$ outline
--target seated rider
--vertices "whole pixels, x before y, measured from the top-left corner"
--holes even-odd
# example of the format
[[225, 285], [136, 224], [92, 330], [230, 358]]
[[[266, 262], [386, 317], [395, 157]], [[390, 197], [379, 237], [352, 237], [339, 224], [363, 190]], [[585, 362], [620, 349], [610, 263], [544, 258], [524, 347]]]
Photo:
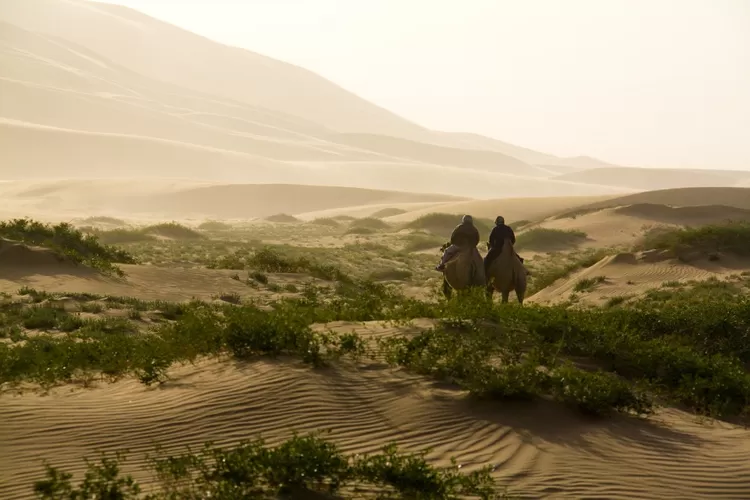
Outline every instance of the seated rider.
[[471, 215], [463, 215], [461, 223], [452, 232], [450, 240], [451, 245], [446, 249], [439, 265], [435, 269], [439, 271], [444, 271], [446, 263], [452, 259], [461, 249], [472, 248], [478, 253], [477, 245], [479, 244], [480, 238], [479, 232], [473, 223], [473, 219]]
[[[509, 239], [515, 245], [516, 239], [513, 229], [505, 223], [504, 217], [498, 216], [495, 221], [495, 226], [492, 230], [489, 237], [489, 250], [484, 260], [485, 273], [488, 275], [491, 264], [501, 254], [505, 239]], [[523, 264], [524, 260], [516, 253], [516, 255]]]

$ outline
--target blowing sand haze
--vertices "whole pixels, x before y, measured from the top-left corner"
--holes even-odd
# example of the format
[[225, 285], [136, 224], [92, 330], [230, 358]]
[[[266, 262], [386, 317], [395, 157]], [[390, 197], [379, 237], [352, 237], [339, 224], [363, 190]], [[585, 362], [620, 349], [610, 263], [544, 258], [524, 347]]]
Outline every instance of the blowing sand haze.
[[[730, 96], [740, 112], [745, 102], [727, 88], [708, 90], [713, 81], [729, 81], [704, 55], [721, 45], [722, 61], [732, 61], [737, 20], [746, 14], [677, 4], [667, 12], [634, 6], [611, 23], [611, 6], [569, 4], [548, 23], [522, 5], [442, 6], [414, 12], [412, 4], [331, 5], [327, 2], [276, 4], [123, 2], [112, 4], [75, 0], [0, 1], [0, 499], [61, 499], [83, 498], [171, 499], [308, 498], [750, 499], [750, 347], [750, 174], [742, 119], [714, 96]], [[463, 218], [462, 234], [479, 235], [478, 253], [487, 256], [490, 234], [506, 235], [489, 275], [500, 292], [528, 269], [522, 304], [489, 298], [479, 260], [438, 271], [443, 249], [474, 245], [453, 235]], [[707, 87], [701, 108], [675, 101], [697, 89], [696, 80]], [[694, 137], [696, 121], [737, 128]], [[715, 67], [715, 78], [684, 78], [689, 68]], [[500, 134], [559, 153], [551, 154], [489, 137]], [[668, 64], [659, 58], [662, 39], [673, 40]], [[459, 132], [436, 130], [451, 122]]]

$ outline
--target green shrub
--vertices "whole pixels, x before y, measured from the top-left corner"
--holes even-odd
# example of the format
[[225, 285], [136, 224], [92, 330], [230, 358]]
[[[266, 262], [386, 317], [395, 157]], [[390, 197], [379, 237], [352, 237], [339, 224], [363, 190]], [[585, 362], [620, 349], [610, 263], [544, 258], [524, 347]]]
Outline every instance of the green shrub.
[[332, 218], [316, 218], [309, 223], [322, 226], [326, 226], [335, 228], [340, 226], [340, 224], [336, 219]]
[[134, 257], [123, 250], [101, 243], [96, 236], [85, 234], [66, 223], [51, 225], [28, 219], [15, 219], [0, 222], [0, 237], [21, 242], [27, 244], [45, 247], [59, 253], [74, 262], [81, 263], [108, 273], [123, 275], [122, 270], [113, 264], [132, 264], [136, 262]]
[[400, 215], [405, 213], [408, 211], [393, 207], [385, 208], [375, 212], [369, 217], [380, 219]]
[[227, 231], [233, 229], [231, 225], [223, 222], [217, 221], [209, 220], [202, 223], [198, 226], [198, 230], [209, 231]]
[[195, 230], [175, 222], [168, 223], [164, 223], [148, 226], [142, 230], [144, 234], [160, 236], [177, 240], [195, 240], [204, 239], [207, 237]]
[[577, 281], [573, 288], [574, 292], [583, 292], [590, 291], [597, 287], [600, 284], [606, 282], [606, 276], [596, 276], [589, 278], [583, 278]]
[[291, 215], [281, 213], [266, 217], [265, 220], [269, 222], [280, 223], [294, 223], [301, 222], [299, 219]]
[[449, 468], [434, 468], [425, 459], [425, 453], [402, 454], [394, 443], [384, 447], [380, 453], [371, 455], [344, 455], [336, 445], [314, 434], [295, 436], [275, 447], [270, 447], [261, 439], [242, 442], [234, 448], [222, 449], [206, 443], [201, 453], [188, 452], [177, 456], [165, 456], [158, 448], [156, 454], [148, 458], [148, 465], [157, 481], [156, 489], [146, 497], [141, 496], [141, 488], [131, 476], [121, 476], [121, 465], [125, 460], [125, 453], [118, 453], [114, 459], [103, 456], [98, 463], [87, 461], [88, 471], [79, 486], [72, 483], [72, 476], [46, 464], [46, 479], [34, 483], [34, 492], [41, 500], [56, 500], [62, 498], [98, 498], [132, 500], [170, 500], [188, 498], [210, 498], [218, 500], [233, 500], [241, 498], [305, 498], [313, 493], [335, 495], [346, 485], [369, 485], [381, 494], [396, 493], [399, 498], [424, 498], [446, 500], [469, 496], [482, 499], [504, 498], [490, 474], [490, 466], [464, 475], [453, 459]]
[[[443, 238], [448, 238], [457, 225], [461, 223], [461, 215], [442, 213], [431, 213], [420, 217], [404, 225], [404, 228], [422, 230], [427, 231]], [[494, 224], [485, 220], [474, 218], [474, 224], [480, 232], [480, 238], [486, 240], [490, 231]]]
[[534, 228], [518, 234], [515, 246], [518, 250], [545, 251], [562, 250], [574, 247], [583, 242], [587, 237], [586, 233], [574, 230], [562, 230], [543, 228]]
[[708, 225], [695, 228], [676, 228], [672, 229], [656, 228], [647, 232], [639, 246], [642, 249], [651, 249], [670, 250], [679, 255], [692, 251], [711, 252], [725, 252], [740, 255], [750, 255], [750, 223], [745, 221], [739, 222], [729, 222], [724, 224]]

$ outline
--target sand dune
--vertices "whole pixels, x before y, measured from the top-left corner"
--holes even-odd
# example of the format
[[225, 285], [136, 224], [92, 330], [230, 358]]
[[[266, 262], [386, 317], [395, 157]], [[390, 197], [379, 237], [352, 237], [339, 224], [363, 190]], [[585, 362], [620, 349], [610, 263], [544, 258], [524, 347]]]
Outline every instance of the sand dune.
[[[636, 297], [651, 289], [659, 288], [665, 282], [705, 281], [710, 278], [722, 279], [746, 270], [750, 269], [750, 261], [726, 256], [716, 262], [705, 260], [696, 261], [689, 264], [666, 255], [662, 256], [648, 252], [639, 254], [623, 253], [604, 258], [596, 264], [559, 281], [530, 297], [528, 302], [549, 304], [565, 302], [575, 294], [584, 303], [599, 305], [614, 297]], [[606, 280], [596, 285], [592, 290], [577, 293], [574, 289], [579, 280], [592, 279], [603, 276]]]
[[743, 209], [750, 209], [750, 189], [739, 187], [698, 187], [694, 188], [686, 188], [655, 190], [626, 195], [619, 197], [613, 197], [576, 208], [574, 212], [582, 213], [588, 210], [617, 207], [636, 204], [655, 204], [676, 207], [696, 207], [717, 205]]
[[553, 215], [562, 211], [570, 210], [597, 201], [610, 199], [614, 196], [601, 195], [603, 196], [572, 196], [560, 197], [556, 196], [542, 197], [514, 198], [485, 200], [475, 200], [444, 203], [418, 208], [397, 216], [388, 217], [387, 221], [398, 222], [407, 222], [432, 212], [437, 212], [459, 214], [470, 214], [477, 217], [494, 219], [498, 215], [503, 215], [509, 223], [524, 220], [536, 221]]
[[182, 219], [193, 217], [236, 218], [244, 219], [268, 216], [282, 212], [299, 213], [330, 209], [344, 209], [364, 203], [389, 205], [404, 203], [440, 203], [462, 199], [450, 196], [326, 186], [267, 184], [227, 184], [199, 183], [177, 179], [125, 179], [117, 180], [19, 181], [0, 184], [0, 192], [9, 208], [35, 215], [40, 214], [43, 218], [97, 215], [121, 216], [127, 218], [148, 218], [169, 217]]
[[75, 272], [82, 275], [89, 274], [86, 268], [79, 266], [60, 255], [48, 249], [33, 247], [0, 238], [0, 272], [3, 279], [13, 276], [21, 276], [32, 273], [36, 273], [41, 270], [47, 274], [56, 274], [62, 272]]
[[[547, 404], [490, 404], [466, 401], [458, 392], [376, 364], [317, 372], [294, 363], [281, 360], [238, 364], [210, 361], [173, 370], [174, 383], [151, 390], [132, 380], [85, 390], [56, 389], [48, 396], [5, 394], [0, 416], [9, 432], [0, 433], [0, 447], [14, 461], [0, 463], [0, 494], [5, 498], [31, 498], [29, 486], [39, 475], [42, 455], [64, 469], [81, 472], [81, 456], [93, 456], [97, 449], [127, 448], [130, 467], [143, 465], [143, 456], [161, 442], [167, 452], [181, 452], [187, 444], [197, 447], [208, 439], [225, 446], [261, 433], [271, 444], [290, 436], [292, 431], [332, 430], [330, 437], [348, 452], [372, 452], [395, 439], [407, 450], [434, 449], [428, 456], [445, 466], [452, 455], [468, 470], [489, 463], [497, 465], [497, 480], [532, 498], [598, 498], [621, 499], [673, 498], [691, 499], [706, 498], [745, 499], [744, 478], [748, 473], [748, 431], [719, 423], [707, 426], [673, 409], [647, 421], [619, 419], [596, 423]], [[394, 330], [375, 323], [336, 325], [335, 330], [389, 336]], [[140, 472], [136, 477], [148, 484], [153, 478]], [[85, 420], [86, 426], [69, 424]]]
[[708, 187], [727, 187], [738, 186], [750, 178], [750, 172], [744, 171], [711, 170], [642, 168], [622, 167], [605, 167], [567, 173], [554, 177], [555, 179], [586, 183], [616, 186], [638, 190], [651, 190], [671, 188]]
[[[308, 71], [251, 52], [221, 45], [124, 7], [80, 1], [32, 0], [23, 3], [1, 0], [0, 19], [0, 117], [10, 122], [40, 125], [66, 131], [68, 135], [53, 137], [36, 129], [2, 130], [7, 139], [2, 145], [9, 155], [7, 178], [46, 174], [57, 167], [66, 177], [90, 177], [93, 170], [108, 174], [124, 171], [169, 177], [192, 177], [214, 181], [287, 182], [321, 185], [337, 185], [392, 190], [410, 186], [411, 191], [444, 193], [481, 198], [500, 198], [505, 191], [510, 196], [588, 195], [622, 193], [662, 186], [705, 185], [734, 185], [748, 180], [726, 172], [657, 170], [645, 177], [642, 170], [616, 167], [589, 157], [561, 158], [472, 134], [452, 134], [427, 130], [370, 103]], [[49, 143], [47, 157], [26, 147], [30, 143]], [[75, 145], [67, 149], [58, 144], [62, 140]], [[72, 138], [72, 131], [90, 133]], [[38, 163], [38, 172], [27, 167]], [[60, 167], [50, 160], [57, 157]]]

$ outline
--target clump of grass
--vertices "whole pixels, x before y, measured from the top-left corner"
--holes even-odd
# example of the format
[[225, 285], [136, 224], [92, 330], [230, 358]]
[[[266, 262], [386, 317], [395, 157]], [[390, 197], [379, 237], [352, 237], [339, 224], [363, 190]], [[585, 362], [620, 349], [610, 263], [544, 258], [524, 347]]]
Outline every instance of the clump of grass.
[[81, 224], [99, 224], [117, 226], [125, 226], [128, 224], [123, 220], [118, 218], [107, 216], [92, 216], [81, 220]]
[[208, 231], [226, 231], [232, 229], [232, 225], [219, 221], [209, 220], [201, 223], [198, 227], [199, 230]]
[[301, 222], [300, 219], [288, 214], [281, 213], [266, 217], [265, 220], [269, 222], [280, 223], [296, 223]]
[[249, 274], [249, 277], [255, 281], [262, 284], [268, 284], [268, 277], [267, 275], [263, 273], [258, 271], [254, 271]]
[[592, 290], [602, 283], [606, 281], [606, 276], [596, 276], [589, 278], [583, 278], [577, 281], [573, 288], [574, 292], [587, 292]]
[[369, 235], [376, 234], [378, 231], [375, 229], [368, 227], [364, 227], [354, 226], [347, 229], [344, 234], [363, 235]]
[[[422, 230], [424, 230], [444, 238], [448, 238], [454, 229], [461, 221], [461, 215], [442, 213], [431, 213], [422, 216], [404, 225], [404, 228]], [[490, 230], [493, 224], [485, 220], [474, 218], [474, 224], [485, 239], [489, 234]]]
[[205, 239], [206, 236], [195, 230], [175, 222], [169, 222], [148, 226], [142, 230], [144, 234], [160, 236], [177, 240], [194, 240]]
[[615, 296], [611, 297], [606, 301], [605, 306], [606, 307], [610, 308], [612, 307], [616, 307], [625, 303], [630, 297], [626, 295], [622, 295], [618, 296]]
[[409, 253], [438, 248], [444, 243], [444, 239], [440, 237], [436, 236], [420, 234], [411, 234], [404, 238], [405, 242], [404, 251]]
[[575, 255], [573, 258], [565, 258], [555, 259], [555, 264], [544, 268], [534, 268], [533, 276], [528, 290], [529, 294], [535, 293], [555, 283], [556, 281], [567, 277], [578, 270], [585, 269], [592, 266], [614, 251], [613, 250], [605, 249], [603, 250], [592, 250]]
[[114, 264], [132, 264], [136, 262], [135, 258], [126, 251], [100, 242], [96, 236], [85, 234], [66, 223], [51, 225], [28, 219], [15, 219], [0, 222], [0, 237], [21, 242], [27, 244], [46, 247], [64, 256], [74, 262], [84, 264], [106, 273], [124, 275], [123, 271]]
[[653, 228], [645, 234], [639, 248], [644, 250], [649, 249], [670, 250], [679, 256], [693, 251], [697, 251], [705, 253], [722, 252], [745, 256], [750, 254], [750, 223], [744, 221], [721, 224], [709, 225], [693, 228]]
[[388, 269], [384, 270], [376, 271], [370, 274], [370, 279], [376, 281], [404, 281], [409, 279], [413, 276], [412, 272], [406, 269]]
[[118, 245], [118, 244], [141, 243], [145, 242], [156, 241], [156, 237], [154, 235], [146, 233], [143, 229], [133, 229], [121, 228], [110, 230], [100, 230], [92, 228], [86, 231], [95, 236], [101, 241], [106, 244]]
[[372, 217], [365, 217], [367, 218], [362, 218], [352, 221], [352, 228], [356, 227], [359, 228], [366, 228], [378, 231], [387, 229], [391, 227], [388, 223], [385, 222], [380, 219]]
[[525, 220], [520, 220], [509, 223], [508, 226], [512, 228], [515, 232], [523, 227], [532, 223], [532, 221], [523, 219]]
[[585, 232], [574, 230], [563, 230], [544, 228], [534, 228], [518, 234], [515, 247], [520, 250], [543, 251], [563, 250], [574, 247], [583, 242], [587, 237]]
[[239, 251], [224, 257], [210, 264], [208, 268], [241, 270], [248, 269], [270, 273], [307, 273], [316, 278], [346, 282], [352, 280], [336, 266], [322, 263], [303, 257], [291, 257], [277, 251], [270, 247], [264, 247], [253, 252]]
[[60, 492], [66, 492], [66, 498], [99, 498], [106, 491], [106, 498], [137, 500], [170, 500], [178, 498], [216, 498], [226, 500], [238, 498], [305, 498], [312, 494], [336, 495], [344, 487], [352, 484], [373, 486], [376, 493], [392, 495], [397, 494], [399, 498], [428, 498], [436, 500], [447, 500], [466, 496], [483, 499], [504, 498], [491, 475], [491, 466], [464, 475], [454, 459], [448, 468], [435, 468], [425, 460], [426, 452], [412, 454], [402, 453], [394, 442], [386, 446], [379, 453], [368, 455], [344, 455], [334, 443], [321, 438], [317, 433], [300, 436], [295, 433], [293, 437], [275, 447], [267, 446], [262, 438], [242, 442], [233, 448], [222, 449], [207, 442], [200, 454], [189, 452], [176, 456], [167, 456], [158, 448], [153, 456], [147, 457], [148, 466], [158, 482], [155, 491], [142, 497], [140, 485], [129, 475], [122, 475], [121, 468], [126, 459], [125, 453], [119, 452], [112, 458], [103, 455], [98, 462], [87, 461], [88, 470], [84, 481], [77, 485], [72, 484], [72, 475], [46, 464], [46, 479], [34, 483], [34, 493], [42, 500], [60, 499]]
[[340, 224], [336, 219], [332, 218], [316, 218], [309, 223], [322, 226], [333, 227], [335, 228], [340, 226]]
[[369, 217], [380, 219], [400, 215], [408, 212], [405, 210], [393, 207], [388, 207], [390, 208], [385, 208], [375, 212]]
[[242, 300], [241, 296], [235, 292], [229, 293], [223, 293], [218, 295], [218, 299], [225, 302], [233, 304], [241, 304]]

